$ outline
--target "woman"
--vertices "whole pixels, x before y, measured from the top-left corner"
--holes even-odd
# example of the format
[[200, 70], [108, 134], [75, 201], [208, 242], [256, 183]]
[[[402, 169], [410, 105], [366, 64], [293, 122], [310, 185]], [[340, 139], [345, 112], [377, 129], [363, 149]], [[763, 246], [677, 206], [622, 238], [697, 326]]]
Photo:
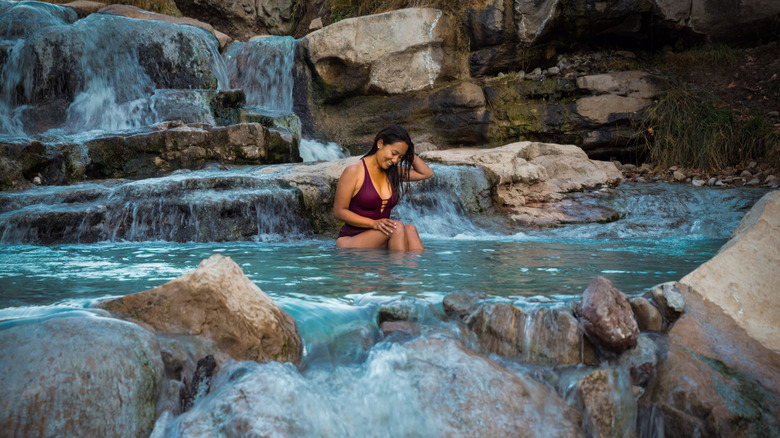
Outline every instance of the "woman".
[[420, 251], [424, 248], [415, 226], [389, 219], [392, 208], [396, 205], [401, 195], [402, 183], [427, 179], [433, 176], [433, 171], [414, 152], [414, 145], [406, 131], [401, 126], [395, 125], [384, 129], [377, 134], [371, 149], [360, 161], [345, 168], [338, 182], [333, 211], [335, 218], [345, 222], [339, 233], [336, 245], [341, 248], [387, 248], [391, 250], [410, 251]]

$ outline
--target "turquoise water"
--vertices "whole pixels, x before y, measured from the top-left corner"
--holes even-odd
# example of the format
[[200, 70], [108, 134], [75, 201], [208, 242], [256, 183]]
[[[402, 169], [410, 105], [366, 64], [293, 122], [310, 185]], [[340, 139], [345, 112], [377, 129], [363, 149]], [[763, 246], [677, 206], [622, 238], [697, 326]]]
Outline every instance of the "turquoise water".
[[42, 246], [24, 245], [0, 245], [0, 308], [0, 319], [14, 315], [13, 307], [52, 305], [87, 305], [96, 299], [127, 294], [156, 287], [195, 268], [201, 260], [217, 253], [231, 257], [252, 281], [275, 299], [283, 303], [294, 300], [358, 302], [366, 296], [391, 296], [402, 295], [438, 299], [451, 291], [469, 289], [505, 297], [526, 297], [538, 295], [577, 295], [595, 275], [604, 275], [624, 292], [635, 293], [661, 282], [679, 279], [714, 254], [723, 240], [684, 241], [527, 238], [523, 240], [474, 240], [426, 239], [427, 249], [421, 254], [388, 253], [382, 250], [338, 250], [331, 240], [312, 240], [289, 243], [235, 243], [185, 244], [158, 242]]

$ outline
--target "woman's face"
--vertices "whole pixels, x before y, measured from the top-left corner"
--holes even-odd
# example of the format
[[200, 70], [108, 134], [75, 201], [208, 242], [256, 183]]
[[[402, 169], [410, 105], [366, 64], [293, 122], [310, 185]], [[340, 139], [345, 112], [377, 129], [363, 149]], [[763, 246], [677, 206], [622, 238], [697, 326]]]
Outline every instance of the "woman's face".
[[406, 153], [408, 149], [408, 144], [403, 141], [398, 141], [394, 143], [386, 144], [385, 145], [381, 139], [377, 143], [378, 149], [376, 155], [377, 162], [382, 169], [387, 170], [392, 166], [397, 164]]

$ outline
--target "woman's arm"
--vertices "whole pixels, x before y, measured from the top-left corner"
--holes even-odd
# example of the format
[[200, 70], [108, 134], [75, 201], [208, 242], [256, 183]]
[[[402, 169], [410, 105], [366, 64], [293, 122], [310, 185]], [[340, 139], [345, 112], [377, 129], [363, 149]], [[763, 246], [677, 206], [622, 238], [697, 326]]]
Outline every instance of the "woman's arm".
[[427, 179], [433, 176], [434, 172], [430, 168], [418, 155], [415, 155], [413, 160], [412, 167], [409, 172], [408, 181], [418, 181]]
[[[349, 165], [343, 172], [338, 181], [336, 191], [333, 208], [333, 214], [336, 219], [344, 222], [350, 225], [363, 228], [374, 229], [381, 231], [388, 236], [391, 232], [389, 227], [395, 227], [394, 222], [389, 219], [384, 219], [374, 220], [357, 214], [349, 210], [349, 204], [356, 191], [360, 173], [363, 168], [358, 165]], [[384, 228], [381, 224], [385, 224]]]

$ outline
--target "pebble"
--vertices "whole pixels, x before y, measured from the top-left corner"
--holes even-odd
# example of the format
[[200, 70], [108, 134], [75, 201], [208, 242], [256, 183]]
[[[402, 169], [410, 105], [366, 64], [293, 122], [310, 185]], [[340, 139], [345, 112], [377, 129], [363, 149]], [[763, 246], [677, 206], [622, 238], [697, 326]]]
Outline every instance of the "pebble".
[[757, 164], [757, 162], [753, 161], [751, 161], [748, 166], [751, 170], [752, 169], [756, 168]]
[[759, 185], [760, 184], [760, 180], [758, 178], [754, 178], [752, 179], [746, 183], [746, 185], [753, 186]]
[[766, 184], [772, 184], [777, 182], [778, 180], [778, 178], [774, 175], [770, 175], [768, 176], [767, 176], [764, 182]]
[[550, 67], [547, 71], [549, 75], [556, 75], [560, 73], [560, 68], [553, 66], [555, 67]]
[[686, 179], [686, 175], [682, 172], [678, 170], [675, 170], [673, 174], [673, 178], [678, 182], [683, 181]]
[[715, 186], [721, 187], [720, 186], [726, 185], [725, 184], [724, 182], [719, 180], [719, 182], [718, 180], [715, 184]]
[[776, 111], [771, 111], [766, 114], [770, 117], [780, 117], [780, 112]]
[[713, 186], [717, 183], [717, 179], [714, 177], [713, 177], [709, 179], [707, 183], [708, 186]]
[[695, 178], [692, 181], [692, 185], [695, 187], [700, 187], [704, 185], [705, 183], [705, 181]]
[[747, 170], [744, 170], [740, 175], [740, 177], [745, 178], [750, 178], [753, 176], [751, 172]]
[[42, 180], [40, 176], [35, 176], [33, 179], [33, 183], [37, 185], [41, 185], [42, 184]]

